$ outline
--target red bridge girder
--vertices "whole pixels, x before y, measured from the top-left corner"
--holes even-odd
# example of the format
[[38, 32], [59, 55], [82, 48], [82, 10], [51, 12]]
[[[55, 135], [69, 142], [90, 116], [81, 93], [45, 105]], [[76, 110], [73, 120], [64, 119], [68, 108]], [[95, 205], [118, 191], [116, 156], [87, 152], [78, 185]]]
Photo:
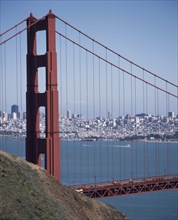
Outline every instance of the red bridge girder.
[[100, 198], [109, 197], [122, 196], [132, 194], [144, 193], [151, 192], [167, 190], [174, 189], [178, 189], [178, 176], [177, 174], [175, 175], [164, 176], [158, 177], [150, 177], [146, 179], [145, 178], [141, 179], [124, 180], [120, 181], [115, 181], [102, 183], [92, 184], [74, 186], [75, 190], [84, 194], [91, 198]]

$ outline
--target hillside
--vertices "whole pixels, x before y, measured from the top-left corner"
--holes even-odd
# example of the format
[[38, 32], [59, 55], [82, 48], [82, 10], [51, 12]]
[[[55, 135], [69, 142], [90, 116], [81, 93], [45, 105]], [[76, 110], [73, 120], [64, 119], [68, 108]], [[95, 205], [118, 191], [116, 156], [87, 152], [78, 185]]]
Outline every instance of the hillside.
[[115, 209], [96, 200], [88, 198], [86, 196], [76, 192], [72, 189], [64, 186], [60, 184], [42, 168], [15, 157], [4, 152], [0, 151], [0, 219], [26, 220], [49, 219], [53, 220], [57, 219], [66, 220], [103, 220], [107, 219], [109, 220], [116, 219], [121, 220], [126, 218]]

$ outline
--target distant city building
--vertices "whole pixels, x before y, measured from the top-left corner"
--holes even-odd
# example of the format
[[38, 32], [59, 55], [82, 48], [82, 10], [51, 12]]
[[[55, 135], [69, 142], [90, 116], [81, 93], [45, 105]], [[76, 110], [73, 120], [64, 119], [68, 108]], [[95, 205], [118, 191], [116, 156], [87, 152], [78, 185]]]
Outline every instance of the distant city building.
[[78, 118], [82, 120], [84, 120], [84, 115], [80, 114], [78, 114], [77, 117]]
[[112, 119], [112, 115], [109, 111], [108, 114], [108, 119]]
[[13, 120], [17, 120], [17, 113], [15, 112], [12, 113], [12, 118]]
[[23, 119], [26, 119], [26, 112], [23, 112]]
[[72, 119], [77, 118], [77, 114], [76, 113], [72, 113], [72, 118], [74, 118]]
[[69, 109], [67, 112], [67, 118], [70, 119], [72, 118], [72, 113]]
[[131, 119], [131, 115], [129, 114], [128, 113], [125, 117], [125, 119]]
[[18, 114], [19, 110], [19, 109], [18, 105], [12, 105], [11, 108], [11, 114], [14, 112]]
[[173, 118], [174, 118], [174, 112], [168, 112], [168, 117]]
[[7, 121], [8, 119], [8, 114], [4, 112], [3, 111], [2, 117], [4, 121]]
[[11, 118], [12, 116], [13, 118], [12, 114], [15, 112], [17, 114], [17, 118], [20, 118], [19, 106], [14, 104], [14, 105], [11, 106]]
[[139, 117], [135, 117], [135, 122], [136, 124], [140, 123], [140, 118]]

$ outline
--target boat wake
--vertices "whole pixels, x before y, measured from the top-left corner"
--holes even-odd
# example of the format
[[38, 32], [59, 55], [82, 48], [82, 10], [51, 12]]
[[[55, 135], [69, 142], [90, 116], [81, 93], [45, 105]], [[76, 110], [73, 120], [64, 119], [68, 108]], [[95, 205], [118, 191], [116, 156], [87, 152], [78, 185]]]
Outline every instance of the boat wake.
[[129, 148], [133, 147], [129, 144], [125, 144], [127, 145], [111, 145], [112, 147], [119, 148]]

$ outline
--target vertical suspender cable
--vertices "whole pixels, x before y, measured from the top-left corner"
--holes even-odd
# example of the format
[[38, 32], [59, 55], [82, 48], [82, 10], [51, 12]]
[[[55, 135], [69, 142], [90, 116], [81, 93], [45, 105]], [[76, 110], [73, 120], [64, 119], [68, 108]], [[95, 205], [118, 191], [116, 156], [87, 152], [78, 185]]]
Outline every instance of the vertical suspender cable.
[[123, 115], [125, 118], [125, 73], [123, 70]]
[[[59, 86], [60, 84], [60, 114], [62, 117], [63, 113], [63, 79], [62, 72], [63, 74], [62, 67], [63, 67], [62, 64], [62, 39], [61, 35], [59, 35], [60, 37], [60, 76], [59, 74], [60, 78], [59, 76], [60, 81]], [[61, 119], [62, 121], [62, 118]]]
[[[169, 159], [170, 161], [169, 155], [170, 157], [169, 152], [169, 144], [167, 139], [167, 147], [166, 145], [167, 149], [166, 156], [167, 161], [167, 165], [166, 170], [167, 171], [166, 173], [168, 176], [169, 172]], [[166, 93], [167, 91], [166, 96], [166, 114], [168, 114], [169, 110], [169, 98], [168, 89], [168, 85], [166, 81]]]
[[[134, 156], [133, 145], [133, 141], [131, 141], [132, 145], [131, 143], [132, 149], [131, 156], [132, 154], [131, 159], [131, 178], [130, 176], [131, 180], [133, 178], [134, 166]], [[131, 119], [133, 116], [133, 84], [132, 75], [131, 78], [131, 91], [130, 89], [131, 93], [130, 96], [131, 94]], [[133, 74], [132, 69], [132, 63], [130, 63], [130, 70], [131, 74]]]
[[[130, 95], [131, 95], [130, 99], [131, 97], [131, 117], [133, 117], [133, 88], [132, 75], [130, 76], [131, 78], [131, 91], [130, 89], [131, 93]], [[131, 65], [130, 70], [131, 74], [133, 74], [132, 71], [132, 63], [129, 64]]]
[[[93, 58], [92, 62], [93, 68], [93, 122], [95, 119], [95, 62], [94, 58], [95, 58], [93, 54], [92, 58]], [[93, 154], [94, 158], [94, 165], [93, 169], [94, 179], [94, 184], [96, 181], [96, 158], [94, 157], [96, 157], [95, 153], [96, 155], [95, 148], [95, 141], [94, 143], [94, 156]], [[92, 51], [94, 54], [95, 50], [94, 45], [94, 41], [92, 41]]]
[[144, 82], [145, 78], [144, 69], [143, 72], [143, 113], [145, 113], [145, 95]]
[[[75, 120], [76, 106], [75, 108], [76, 102], [75, 104], [76, 97], [76, 93], [75, 89], [76, 91], [75, 85], [76, 87], [75, 83], [76, 79], [75, 64], [75, 45], [73, 42], [73, 97], [74, 101], [73, 106], [73, 127], [75, 134], [75, 140], [78, 136], [77, 137], [76, 124], [76, 120], [75, 122], [76, 118]], [[77, 183], [76, 184], [77, 179], [76, 177], [77, 169], [77, 151], [76, 140], [74, 143], [74, 181], [76, 185]]]
[[[88, 97], [89, 93], [88, 95], [88, 53], [86, 50], [86, 100], [87, 104], [86, 108], [88, 109], [86, 109], [87, 115], [87, 121], [89, 121], [89, 115], [88, 114], [89, 110], [88, 107], [89, 109]], [[89, 148], [87, 148], [87, 169], [88, 183], [90, 182], [90, 178], [89, 167]]]
[[[6, 66], [7, 68], [6, 63], [6, 44], [4, 44], [4, 82], [3, 80], [4, 86], [4, 108], [7, 115], [7, 75]], [[7, 138], [6, 140], [7, 136], [5, 136], [5, 146], [4, 147], [6, 152], [7, 148]]]
[[[63, 83], [62, 78], [63, 80], [62, 73], [63, 75], [62, 66], [62, 39], [60, 34], [59, 37], [59, 49], [60, 47], [59, 54], [59, 71], [60, 69], [59, 74], [59, 84], [58, 82], [59, 88], [59, 92], [60, 90], [59, 96], [60, 94], [59, 107], [60, 111], [59, 112], [60, 117], [59, 120], [60, 120], [59, 127], [59, 132], [61, 132], [62, 131], [61, 124], [63, 120], [63, 116], [62, 118], [63, 112]], [[63, 146], [60, 138], [60, 145], [61, 143], [60, 152], [60, 164], [61, 162], [60, 166], [62, 169], [62, 164]], [[64, 167], [62, 170], [61, 168], [61, 172], [62, 174], [65, 169]]]
[[[101, 120], [101, 71], [100, 67], [101, 68], [100, 64], [100, 60], [98, 57], [98, 63], [99, 67], [98, 66], [99, 72], [99, 120]], [[102, 155], [101, 144], [101, 140], [99, 141], [100, 147], [99, 145], [100, 149], [100, 154], [99, 152], [100, 158], [99, 157], [100, 162], [100, 183], [101, 181], [101, 161]], [[100, 127], [97, 129], [102, 129]], [[99, 133], [101, 136], [100, 130]]]
[[[21, 37], [21, 33], [19, 36], [19, 45], [20, 59], [20, 64], [19, 62], [20, 68], [20, 120], [21, 120], [23, 119], [22, 114], [23, 110], [22, 112], [22, 52]], [[22, 137], [20, 134], [20, 157], [24, 156], [22, 154]]]
[[[155, 150], [156, 154], [155, 152], [156, 158], [156, 176], [160, 175], [159, 174], [159, 146], [157, 141], [155, 144]], [[154, 114], [156, 117], [157, 111], [156, 112], [157, 106], [157, 100], [156, 102], [157, 98], [156, 93], [156, 89], [155, 87], [154, 89]], [[156, 76], [154, 76], [154, 84], [156, 88], [156, 77]]]
[[[82, 84], [81, 73], [82, 75], [81, 70], [81, 49], [79, 46], [79, 101], [80, 105], [79, 103], [80, 108], [79, 106], [80, 110], [80, 125], [81, 127], [82, 117], [82, 89], [81, 91], [82, 87]], [[83, 175], [82, 158], [82, 142], [80, 142], [80, 166], [81, 184], [82, 184], [83, 179], [82, 175]], [[79, 31], [79, 45], [81, 45], [81, 35]]]
[[[106, 67], [105, 65], [106, 77], [106, 121], [108, 121], [108, 72], [107, 67], [107, 63], [106, 61], [105, 63]], [[109, 166], [108, 161], [108, 152], [109, 154], [108, 147], [108, 139], [107, 142], [107, 156], [106, 154], [107, 158], [107, 166], [106, 170], [107, 168], [106, 174], [107, 172], [107, 180], [109, 180], [109, 177], [108, 164]], [[107, 49], [107, 48], [105, 48], [105, 58], [107, 62]], [[108, 127], [106, 127], [106, 139], [108, 136]]]
[[4, 106], [6, 114], [7, 112], [7, 82], [6, 77], [7, 79], [6, 65], [6, 44], [4, 44]]
[[169, 107], [168, 100], [168, 85], [166, 81], [166, 116], [168, 113], [169, 108], [168, 105]]
[[[67, 39], [65, 39], [65, 64], [66, 76], [66, 80], [65, 78], [66, 82], [66, 113], [69, 109], [68, 108], [68, 58], [67, 60], [68, 56], [68, 52], [67, 49], [68, 51], [67, 43]], [[69, 175], [68, 177], [69, 173], [69, 158], [68, 158], [69, 156], [68, 151], [69, 153], [68, 139], [67, 141], [67, 184], [69, 184]], [[67, 27], [65, 23], [65, 36], [67, 36]], [[66, 118], [68, 124], [68, 120], [66, 116]], [[67, 127], [67, 133], [68, 131], [68, 125]]]
[[[134, 94], [135, 98], [135, 116], [137, 112], [137, 86], [136, 81], [137, 83], [136, 78], [135, 76], [134, 80], [135, 84], [135, 90]], [[137, 145], [135, 141], [135, 157], [136, 155], [135, 162], [135, 176], [137, 179]], [[137, 127], [135, 129], [135, 135], [137, 135]], [[137, 124], [135, 125], [137, 126]]]
[[115, 176], [114, 167], [114, 155], [113, 140], [113, 127], [114, 123], [113, 110], [113, 75], [112, 64], [111, 66], [111, 113], [112, 125], [111, 130], [112, 128], [111, 132], [112, 144], [112, 178], [113, 180]]
[[[148, 164], [149, 166], [148, 153], [148, 142], [146, 142], [146, 168], [147, 166], [146, 172], [146, 176], [149, 176], [149, 168]], [[148, 96], [147, 83], [145, 83], [145, 88], [146, 86], [145, 91], [145, 99], [146, 97], [145, 106], [146, 113], [148, 116]], [[146, 133], [147, 139], [148, 137], [148, 132], [147, 131], [148, 131], [146, 128]]]
[[[117, 112], [119, 112], [119, 116], [121, 116], [120, 107], [120, 103], [121, 105], [120, 100], [120, 96], [121, 98], [120, 91], [120, 69], [118, 68], [118, 100], [119, 106], [118, 107], [119, 111]], [[118, 55], [118, 67], [121, 67], [120, 66], [120, 58]]]
[[110, 66], [111, 68], [111, 118], [113, 121], [114, 116], [113, 118], [113, 72], [112, 65]]
[[[144, 177], [146, 177], [146, 144], [144, 140]], [[144, 88], [145, 84], [143, 80], [143, 112], [145, 115], [145, 86]], [[144, 69], [143, 72], [143, 79], [144, 81], [145, 74]], [[145, 118], [144, 119], [145, 121]], [[145, 124], [144, 125], [145, 127]]]
[[[18, 81], [18, 74], [19, 76], [18, 70], [19, 72], [18, 67], [18, 40], [16, 35], [16, 97], [17, 107], [19, 103], [18, 94], [18, 88], [19, 90], [18, 86], [19, 88]], [[17, 147], [16, 145], [17, 152], [17, 156], [19, 156], [19, 145], [18, 147], [19, 141], [17, 141]], [[17, 26], [16, 28], [16, 34], [17, 32]], [[18, 116], [18, 111], [17, 113], [17, 118]]]
[[[123, 115], [125, 119], [125, 73], [123, 70]], [[122, 167], [123, 165], [123, 176], [125, 180], [125, 148], [122, 150], [124, 151], [123, 162]]]
[[[168, 176], [169, 172], [169, 159], [170, 161], [169, 155], [170, 157], [169, 152], [169, 144], [167, 139], [167, 143], [166, 148], [167, 148], [166, 157], [167, 162], [166, 173]], [[167, 91], [166, 96], [166, 114], [168, 114], [169, 110], [169, 98], [168, 89], [168, 85], [166, 81], [166, 93]]]
[[[121, 83], [120, 84], [121, 80], [120, 77], [121, 79], [120, 69], [118, 68], [118, 101], [119, 107], [118, 105], [119, 113], [119, 119], [118, 121], [120, 125], [121, 107], [120, 109], [121, 104], [121, 91], [120, 87]], [[121, 148], [119, 148], [119, 162], [118, 166], [119, 164], [119, 170], [118, 168], [119, 172], [119, 178], [121, 181], [121, 175], [122, 171], [121, 167], [122, 169], [121, 156]], [[118, 56], [118, 66], [119, 68], [120, 66], [120, 56]]]
[[149, 102], [148, 97], [148, 84], [146, 82], [146, 112], [148, 115], [148, 107], [149, 105], [148, 100]]
[[[158, 143], [158, 173], [160, 176], [160, 144], [158, 141], [157, 145]], [[157, 115], [159, 115], [159, 91], [157, 88]], [[158, 131], [160, 131], [160, 128], [158, 128]]]
[[[169, 169], [168, 170], [170, 175], [171, 171], [171, 160], [170, 156], [171, 156], [170, 152], [171, 146], [170, 145], [170, 141], [168, 144], [169, 155], [168, 156], [168, 165]], [[170, 110], [170, 96], [168, 93], [168, 102], [169, 112]]]
[[156, 84], [157, 86], [156, 79], [156, 75], [154, 78], [155, 92], [155, 117], [157, 114], [157, 93]]
[[[148, 150], [149, 152], [148, 142], [145, 144], [147, 144], [146, 149], [147, 147], [147, 175], [149, 175], [149, 154]], [[148, 86], [146, 82], [146, 113], [148, 114], [149, 113], [148, 110]], [[148, 137], [148, 132], [147, 134], [147, 139]]]
[[[168, 97], [168, 85], [166, 81], [166, 117], [167, 115], [169, 110]], [[168, 142], [166, 145], [166, 175], [168, 175]]]
[[[157, 168], [156, 167], [157, 173], [156, 175], [159, 176], [160, 174], [160, 168], [159, 163], [160, 165], [159, 156], [159, 144], [157, 141], [156, 146], [156, 150], [155, 148], [157, 157], [156, 160], [157, 160], [156, 162], [156, 166]], [[157, 92], [156, 85], [157, 87], [156, 76], [154, 76], [154, 80], [155, 90], [154, 88], [155, 96], [155, 115], [156, 117], [158, 113], [157, 110], [157, 106], [158, 106], [157, 102], [158, 102]]]
[[73, 42], [73, 94], [74, 98], [73, 96], [74, 100], [74, 107], [73, 105], [74, 111], [74, 115], [76, 112], [76, 79], [75, 64], [75, 45]]
[[[73, 127], [75, 134], [75, 139], [76, 137], [78, 141], [78, 134], [76, 130], [76, 120], [75, 116], [76, 112], [76, 79], [75, 64], [75, 45], [73, 42], [73, 97], [74, 101], [73, 108]], [[77, 183], [77, 174], [76, 176], [77, 172], [77, 147], [76, 142], [75, 140], [74, 147], [74, 173], [75, 171], [74, 177], [74, 181], [76, 185]]]

